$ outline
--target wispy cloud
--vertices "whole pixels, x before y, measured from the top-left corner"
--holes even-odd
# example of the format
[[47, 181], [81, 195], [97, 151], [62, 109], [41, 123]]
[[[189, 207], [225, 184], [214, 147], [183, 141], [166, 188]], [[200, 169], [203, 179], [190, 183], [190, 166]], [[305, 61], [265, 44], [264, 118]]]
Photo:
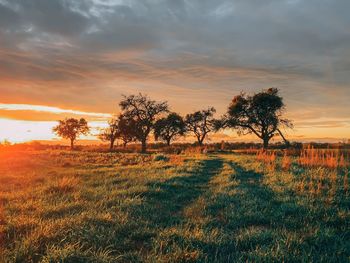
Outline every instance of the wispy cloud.
[[2, 104], [1, 102], [0, 106], [0, 110], [17, 111], [29, 111], [42, 112], [46, 112], [56, 114], [70, 114], [87, 116], [94, 117], [103, 118], [107, 118], [111, 117], [111, 114], [105, 113], [88, 112], [75, 110], [67, 109], [63, 109], [56, 107], [47, 106], [39, 105], [19, 104]]

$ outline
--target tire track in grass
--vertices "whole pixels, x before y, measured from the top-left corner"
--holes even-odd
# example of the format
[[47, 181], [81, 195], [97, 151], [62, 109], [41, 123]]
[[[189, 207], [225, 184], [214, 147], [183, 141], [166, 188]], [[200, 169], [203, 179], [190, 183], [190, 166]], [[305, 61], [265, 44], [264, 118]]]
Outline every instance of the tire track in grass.
[[158, 182], [150, 184], [150, 192], [145, 195], [147, 199], [146, 204], [154, 212], [149, 214], [149, 220], [152, 224], [162, 228], [170, 227], [174, 225], [185, 223], [187, 220], [184, 216], [184, 210], [202, 195], [208, 188], [208, 184], [211, 178], [217, 174], [221, 169], [223, 161], [218, 158], [211, 158], [200, 161], [199, 169], [196, 169], [188, 175], [181, 175], [162, 182]]
[[202, 161], [200, 167], [197, 171], [192, 172], [190, 176], [185, 176], [179, 178], [182, 182], [186, 182], [181, 189], [177, 189], [180, 196], [189, 192], [194, 193], [186, 198], [184, 203], [183, 201], [173, 216], [176, 221], [172, 224], [168, 224], [160, 229], [153, 242], [153, 250], [147, 259], [148, 262], [199, 262], [203, 257], [203, 249], [201, 245], [204, 241], [207, 234], [205, 227], [210, 219], [206, 214], [207, 205], [211, 195], [213, 186], [215, 188], [215, 182], [221, 177], [224, 163], [223, 159], [213, 155]]
[[[231, 174], [225, 172], [225, 168], [222, 173], [227, 178], [230, 183], [225, 184], [223, 179], [216, 178], [222, 182], [212, 189], [212, 195], [206, 210], [206, 215], [210, 218], [209, 223], [203, 226], [207, 233], [213, 233], [212, 237], [203, 240], [197, 244], [202, 250], [204, 255], [201, 260], [204, 262], [262, 262], [299, 261], [309, 257], [307, 254], [301, 255], [300, 247], [296, 243], [293, 252], [289, 246], [291, 243], [284, 237], [289, 234], [291, 239], [296, 231], [303, 227], [303, 221], [299, 220], [301, 214], [306, 214], [307, 211], [305, 207], [299, 205], [292, 200], [287, 201], [280, 196], [275, 192], [269, 186], [264, 184], [264, 174], [255, 171], [244, 167], [244, 163], [239, 159], [235, 157], [225, 159], [224, 167], [228, 167], [228, 172], [231, 168]], [[215, 232], [219, 233], [215, 236]]]
[[[262, 203], [268, 203], [274, 199], [273, 193], [262, 185], [260, 179], [262, 175], [254, 172], [244, 170], [237, 164], [230, 160], [216, 156], [213, 156], [216, 160], [220, 160], [220, 168], [207, 171], [211, 176], [205, 185], [202, 185], [201, 195], [187, 204], [183, 209], [183, 224], [172, 227], [165, 228], [159, 233], [157, 242], [161, 244], [155, 250], [155, 254], [159, 256], [152, 260], [168, 262], [166, 261], [175, 259], [180, 262], [238, 262], [245, 261], [250, 259], [248, 255], [252, 250], [265, 242], [271, 242], [271, 238], [269, 230], [269, 223], [261, 216], [264, 212], [250, 210], [257, 208], [265, 209]], [[252, 238], [245, 236], [252, 231]], [[263, 198], [257, 203], [257, 198]]]
[[151, 226], [157, 233], [152, 242], [152, 249], [146, 257], [148, 262], [175, 262], [192, 261], [197, 259], [199, 255], [195, 250], [190, 247], [185, 235], [196, 235], [196, 227], [205, 223], [201, 222], [202, 218], [202, 207], [206, 205], [200, 202], [204, 201], [203, 197], [207, 194], [209, 187], [209, 182], [221, 171], [223, 163], [222, 158], [210, 157], [200, 161], [198, 169], [191, 171], [189, 175], [183, 175], [172, 178], [164, 182], [153, 184], [150, 188], [156, 190], [148, 194], [147, 203], [152, 210], [149, 220]]

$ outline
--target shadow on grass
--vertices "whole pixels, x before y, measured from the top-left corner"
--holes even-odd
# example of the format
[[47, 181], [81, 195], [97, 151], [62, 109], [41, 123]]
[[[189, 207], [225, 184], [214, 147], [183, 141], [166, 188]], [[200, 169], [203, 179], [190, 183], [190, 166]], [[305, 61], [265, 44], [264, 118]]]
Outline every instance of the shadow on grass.
[[201, 195], [208, 189], [208, 183], [212, 177], [219, 173], [223, 164], [223, 160], [214, 157], [213, 159], [203, 160], [195, 171], [193, 171], [188, 175], [176, 177], [170, 179], [163, 182], [157, 182], [149, 185], [149, 191], [144, 196], [146, 200], [145, 205], [143, 208], [143, 212], [150, 224], [158, 228], [164, 228], [183, 223], [186, 219], [182, 215], [183, 210]]
[[[230, 233], [231, 237], [222, 238], [216, 242], [200, 242], [193, 240], [193, 246], [202, 248], [205, 261], [214, 262], [242, 261], [265, 262], [280, 262], [321, 261], [345, 260], [348, 255], [345, 248], [344, 238], [333, 230], [322, 231], [328, 227], [326, 222], [319, 222], [316, 213], [310, 211], [308, 207], [298, 204], [297, 200], [286, 192], [276, 193], [261, 181], [264, 175], [251, 170], [247, 170], [236, 163], [230, 162], [231, 167], [236, 171], [232, 176], [232, 180], [237, 180], [239, 184], [216, 196], [215, 200], [207, 208], [206, 212], [212, 219], [205, 227], [208, 233], [214, 229], [218, 229], [225, 235]], [[319, 233], [311, 233], [316, 228], [320, 228]], [[228, 194], [231, 189], [234, 193]]]

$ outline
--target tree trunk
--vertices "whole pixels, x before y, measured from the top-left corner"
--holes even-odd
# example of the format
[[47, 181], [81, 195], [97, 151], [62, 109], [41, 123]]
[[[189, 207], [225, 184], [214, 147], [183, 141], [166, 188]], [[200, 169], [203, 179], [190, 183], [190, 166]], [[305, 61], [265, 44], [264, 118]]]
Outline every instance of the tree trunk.
[[166, 142], [167, 146], [170, 146], [171, 140], [169, 137], [167, 140], [166, 138]]
[[200, 147], [201, 146], [203, 145], [203, 138], [202, 140], [200, 136], [197, 136], [197, 140]]
[[127, 145], [128, 142], [127, 141], [123, 141], [123, 148], [125, 149]]
[[146, 153], [146, 146], [147, 148], [146, 143], [146, 139], [142, 139], [141, 144], [141, 153]]
[[264, 138], [263, 139], [263, 149], [265, 149], [265, 151], [268, 147], [270, 138], [266, 137]]
[[206, 135], [203, 135], [200, 139], [199, 144], [200, 142], [200, 146], [203, 146], [204, 138], [205, 140]]
[[74, 148], [74, 141], [72, 138], [70, 141], [70, 149], [73, 150]]
[[113, 151], [114, 145], [114, 140], [111, 140], [110, 143], [110, 151]]

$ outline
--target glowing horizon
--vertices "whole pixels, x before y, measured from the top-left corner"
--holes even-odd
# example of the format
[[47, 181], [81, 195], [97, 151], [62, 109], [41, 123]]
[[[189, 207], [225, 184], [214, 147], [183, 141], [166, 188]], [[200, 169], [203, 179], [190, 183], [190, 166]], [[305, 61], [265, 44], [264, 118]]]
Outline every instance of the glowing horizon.
[[[0, 130], [0, 142], [7, 141], [11, 143], [21, 143], [33, 141], [62, 141], [62, 139], [58, 137], [52, 132], [52, 128], [59, 122], [55, 121], [28, 121], [18, 120], [4, 119], [0, 118], [0, 127], [2, 127]], [[99, 128], [103, 128], [107, 126], [107, 123], [100, 121], [93, 121], [88, 123], [92, 131], [92, 134], [79, 138], [82, 140], [97, 140], [95, 134], [97, 134]]]

